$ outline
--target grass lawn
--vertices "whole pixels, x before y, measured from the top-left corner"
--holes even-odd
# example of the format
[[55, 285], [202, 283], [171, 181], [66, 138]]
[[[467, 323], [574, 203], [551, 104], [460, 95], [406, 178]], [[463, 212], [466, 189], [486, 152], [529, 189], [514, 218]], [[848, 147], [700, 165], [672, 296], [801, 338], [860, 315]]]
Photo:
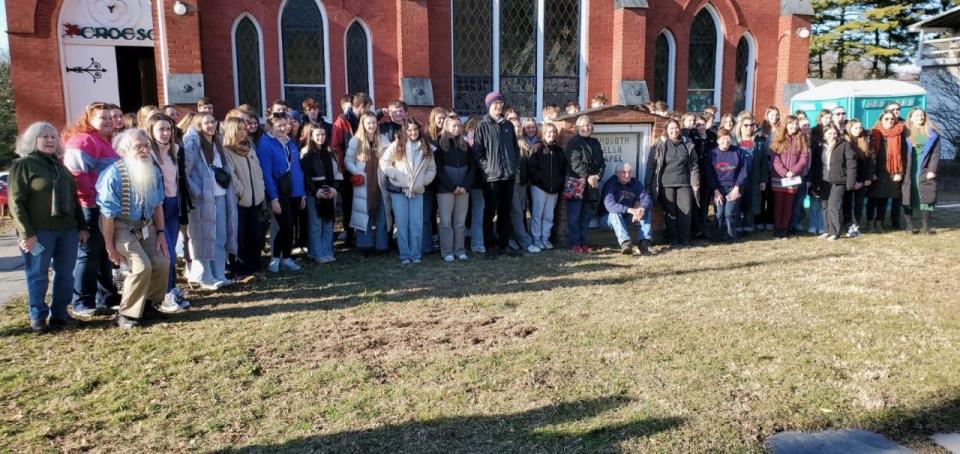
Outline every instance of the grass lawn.
[[354, 253], [341, 253], [336, 264], [306, 268], [299, 274], [285, 273], [212, 296], [190, 295], [196, 308], [139, 330], [123, 333], [103, 319], [64, 333], [39, 337], [28, 334], [25, 304], [21, 301], [0, 310], [0, 451], [201, 451], [432, 452], [761, 451], [766, 438], [779, 431], [858, 427], [877, 431], [913, 449], [937, 451], [927, 436], [937, 431], [960, 431], [960, 228], [960, 211], [937, 212], [937, 236], [894, 233], [828, 243], [812, 237], [773, 242], [766, 233], [747, 243], [686, 249], [639, 260], [607, 251], [586, 258], [557, 250], [530, 257], [443, 264], [433, 255], [421, 266], [400, 266], [394, 256], [363, 259]]

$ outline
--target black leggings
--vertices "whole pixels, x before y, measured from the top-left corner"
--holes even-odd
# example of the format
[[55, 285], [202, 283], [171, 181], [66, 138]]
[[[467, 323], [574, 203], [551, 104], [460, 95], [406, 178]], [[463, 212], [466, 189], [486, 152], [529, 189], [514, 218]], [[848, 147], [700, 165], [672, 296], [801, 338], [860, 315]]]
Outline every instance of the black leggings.
[[843, 225], [860, 225], [862, 218], [866, 200], [865, 201], [866, 188], [862, 188], [854, 191], [847, 191], [844, 195], [842, 207], [843, 211]]
[[867, 199], [866, 212], [866, 218], [868, 222], [875, 221], [883, 222], [886, 214], [886, 208], [889, 198], [874, 198], [872, 197]]
[[693, 208], [693, 199], [694, 195], [691, 187], [686, 186], [682, 187], [663, 187], [661, 193], [661, 203], [663, 207], [665, 218], [665, 232], [669, 243], [673, 245], [678, 244], [685, 245], [689, 244], [690, 240], [691, 213]]
[[[512, 206], [514, 179], [491, 182], [484, 182], [483, 186], [484, 196], [484, 217], [483, 221], [484, 241], [486, 247], [498, 247], [502, 249], [507, 249], [512, 226], [510, 219]], [[494, 233], [494, 217], [496, 217], [496, 237]]]
[[237, 240], [238, 244], [237, 261], [234, 267], [234, 274], [245, 275], [260, 272], [260, 257], [263, 247], [263, 240], [262, 225], [260, 219], [263, 204], [249, 207], [238, 206], [238, 223]]
[[290, 258], [293, 244], [294, 222], [295, 217], [294, 208], [299, 208], [299, 197], [281, 197], [278, 199], [281, 209], [281, 214], [274, 213], [274, 217], [278, 225], [278, 229], [276, 237], [273, 241], [273, 245], [271, 249], [273, 258]]

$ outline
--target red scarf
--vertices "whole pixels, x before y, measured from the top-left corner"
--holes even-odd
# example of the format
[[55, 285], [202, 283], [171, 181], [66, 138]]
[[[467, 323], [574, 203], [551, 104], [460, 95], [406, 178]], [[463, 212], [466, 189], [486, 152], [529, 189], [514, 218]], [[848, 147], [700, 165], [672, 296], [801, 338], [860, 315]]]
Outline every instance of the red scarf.
[[898, 122], [891, 129], [884, 129], [882, 124], [877, 124], [871, 132], [871, 143], [874, 150], [879, 150], [884, 144], [886, 140], [886, 161], [885, 166], [888, 173], [892, 175], [904, 173], [903, 158], [903, 134], [904, 128], [903, 124]]

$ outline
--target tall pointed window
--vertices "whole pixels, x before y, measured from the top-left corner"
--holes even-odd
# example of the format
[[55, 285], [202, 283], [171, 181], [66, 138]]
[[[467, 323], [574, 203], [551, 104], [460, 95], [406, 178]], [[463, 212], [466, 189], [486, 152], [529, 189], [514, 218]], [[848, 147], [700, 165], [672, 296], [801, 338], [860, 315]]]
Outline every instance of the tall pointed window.
[[280, 31], [282, 55], [282, 80], [283, 96], [290, 106], [299, 106], [305, 98], [314, 98], [320, 106], [321, 115], [327, 116], [328, 92], [326, 66], [326, 57], [327, 53], [325, 32], [326, 20], [317, 0], [287, 0], [281, 12]]
[[734, 92], [734, 113], [752, 109], [755, 59], [755, 53], [750, 35], [744, 35], [740, 40], [737, 47], [736, 54], [735, 91]]
[[719, 104], [719, 93], [718, 88], [720, 71], [717, 63], [721, 61], [722, 43], [718, 36], [719, 27], [709, 7], [705, 7], [695, 17], [691, 27], [690, 34], [688, 76], [688, 88], [686, 106], [686, 112], [702, 112], [708, 105]]
[[369, 46], [370, 41], [366, 30], [359, 21], [354, 21], [347, 30], [345, 38], [346, 60], [345, 58], [346, 67], [347, 83], [348, 93], [353, 94], [357, 92], [364, 92], [371, 95], [371, 74]]
[[654, 73], [653, 96], [654, 99], [666, 102], [670, 109], [673, 109], [674, 99], [675, 59], [675, 42], [672, 36], [668, 30], [665, 30], [658, 35], [655, 47], [655, 58]]
[[235, 90], [235, 100], [238, 105], [246, 104], [253, 106], [258, 115], [263, 115], [263, 95], [264, 91], [262, 73], [262, 63], [261, 40], [258, 27], [249, 16], [244, 16], [235, 24], [233, 37]]

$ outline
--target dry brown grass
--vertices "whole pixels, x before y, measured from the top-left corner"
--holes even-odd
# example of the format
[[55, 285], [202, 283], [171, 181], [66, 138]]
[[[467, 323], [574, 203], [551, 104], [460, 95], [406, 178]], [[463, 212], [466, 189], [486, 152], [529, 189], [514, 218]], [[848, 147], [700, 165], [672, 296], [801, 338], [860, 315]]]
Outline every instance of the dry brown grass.
[[938, 212], [939, 235], [886, 234], [830, 243], [807, 237], [788, 241], [756, 240], [741, 244], [688, 249], [639, 260], [606, 251], [586, 258], [557, 251], [516, 259], [445, 264], [432, 256], [423, 266], [400, 266], [392, 256], [367, 259], [342, 253], [334, 265], [308, 268], [298, 275], [286, 273], [213, 296], [192, 295], [196, 308], [134, 332], [120, 332], [101, 320], [62, 334], [39, 337], [27, 334], [24, 303], [4, 309], [0, 329], [0, 451], [406, 451], [414, 452], [645, 451], [759, 451], [767, 437], [778, 431], [855, 427], [877, 430], [911, 447], [934, 450], [926, 436], [937, 431], [960, 429], [960, 340], [959, 281], [960, 212]]

